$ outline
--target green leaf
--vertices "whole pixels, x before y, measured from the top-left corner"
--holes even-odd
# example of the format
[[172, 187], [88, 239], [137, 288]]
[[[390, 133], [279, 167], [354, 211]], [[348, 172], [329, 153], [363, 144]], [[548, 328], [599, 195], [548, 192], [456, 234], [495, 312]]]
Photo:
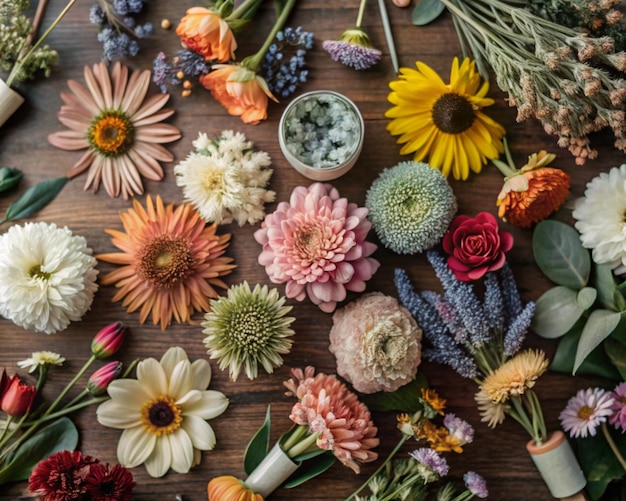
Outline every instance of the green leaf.
[[[603, 342], [605, 352], [621, 376], [623, 380], [626, 380], [626, 343], [619, 337], [612, 335]], [[620, 325], [618, 329], [622, 326]]]
[[421, 389], [428, 386], [426, 378], [420, 371], [415, 378], [409, 383], [392, 392], [379, 392], [362, 396], [361, 400], [370, 410], [379, 411], [397, 411], [411, 413], [415, 412], [423, 407], [418, 399], [421, 397]]
[[330, 468], [335, 463], [336, 459], [334, 455], [329, 451], [324, 451], [324, 453], [311, 460], [302, 463], [299, 467], [286, 481], [282, 486], [285, 488], [292, 488], [300, 485], [310, 479], [322, 473]]
[[616, 328], [621, 320], [622, 314], [618, 312], [609, 311], [609, 310], [598, 309], [593, 311], [590, 315], [583, 329], [578, 345], [572, 374], [575, 374], [583, 361], [589, 354], [593, 350], [609, 336]]
[[16, 186], [19, 182], [23, 176], [21, 171], [17, 169], [5, 167], [1, 167], [0, 170], [0, 192], [4, 192]]
[[615, 299], [615, 294], [617, 291], [617, 286], [614, 275], [611, 268], [606, 264], [600, 264], [593, 261], [593, 282], [598, 294], [598, 302], [606, 309], [614, 311], [617, 311], [618, 309]]
[[568, 332], [583, 314], [585, 310], [578, 304], [576, 291], [563, 286], [557, 286], [550, 289], [540, 296], [536, 302], [536, 307], [535, 314], [531, 322], [531, 327], [539, 336], [550, 339], [553, 339], [561, 336]]
[[69, 418], [63, 417], [37, 432], [20, 446], [11, 457], [10, 463], [0, 472], [0, 484], [28, 479], [33, 469], [40, 461], [57, 452], [64, 450], [74, 450], [78, 443], [79, 434], [75, 426]]
[[55, 198], [68, 181], [68, 177], [62, 177], [43, 181], [31, 187], [25, 192], [14, 202], [10, 205], [4, 218], [1, 222], [12, 221], [27, 217], [32, 214], [43, 208]]
[[271, 425], [270, 406], [268, 405], [264, 422], [263, 424], [249, 442], [244, 455], [244, 470], [248, 476], [250, 475], [266, 456], [269, 450], [270, 430]]
[[[570, 331], [560, 338], [558, 345], [552, 358], [550, 369], [554, 371], [567, 374], [571, 374], [573, 370], [575, 356], [578, 344], [585, 323], [582, 318]], [[582, 375], [594, 375], [616, 381], [624, 380], [618, 371], [612, 363], [604, 348], [606, 344], [613, 337], [608, 337], [604, 344], [599, 346], [589, 354], [578, 369], [577, 374]]]
[[552, 281], [557, 284], [578, 290], [586, 285], [589, 279], [591, 264], [590, 252], [582, 246], [578, 232], [570, 225], [555, 220], [545, 220], [537, 224], [534, 231], [532, 244], [535, 261], [543, 273]]
[[433, 21], [441, 15], [445, 9], [445, 5], [439, 0], [419, 0], [412, 14], [412, 22], [414, 25], [421, 26], [428, 24]]
[[595, 288], [591, 287], [584, 287], [579, 290], [576, 299], [577, 304], [581, 309], [586, 310], [590, 308], [595, 302], [598, 294]]

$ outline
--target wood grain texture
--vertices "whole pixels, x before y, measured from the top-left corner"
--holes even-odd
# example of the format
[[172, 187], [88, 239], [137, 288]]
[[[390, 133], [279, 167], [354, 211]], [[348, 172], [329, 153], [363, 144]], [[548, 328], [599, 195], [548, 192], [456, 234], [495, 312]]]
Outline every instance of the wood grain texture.
[[[204, 454], [202, 463], [185, 476], [171, 472], [163, 479], [151, 479], [142, 467], [134, 469], [137, 501], [174, 500], [177, 493], [186, 501], [205, 501], [207, 480], [221, 474], [243, 475], [242, 458], [247, 442], [262, 423], [268, 403], [272, 404], [273, 440], [290, 426], [288, 414], [294, 400], [284, 396], [282, 382], [288, 378], [289, 368], [310, 364], [327, 373], [335, 372], [335, 360], [328, 350], [328, 335], [333, 319], [310, 303], [291, 301], [296, 331], [294, 349], [273, 375], [261, 374], [255, 382], [244, 379], [232, 383], [215, 365], [211, 388], [226, 393], [231, 405], [223, 415], [211, 421], [217, 436], [217, 448]], [[300, 0], [289, 24], [316, 33], [315, 49], [308, 56], [310, 79], [302, 90], [329, 89], [343, 93], [359, 105], [367, 124], [364, 149], [354, 169], [333, 183], [344, 197], [362, 206], [367, 188], [383, 169], [410, 158], [401, 156], [394, 138], [385, 131], [388, 84], [394, 77], [376, 2], [368, 2], [363, 27], [384, 55], [380, 65], [360, 73], [333, 62], [322, 48], [322, 40], [335, 38], [355, 23], [359, 1]], [[63, 129], [56, 116], [68, 78], [83, 81], [82, 66], [97, 63], [102, 56], [96, 27], [88, 22], [89, 1], [78, 2], [48, 40], [59, 53], [59, 66], [50, 78], [19, 87], [27, 102], [0, 130], [0, 165], [22, 169], [25, 175], [19, 191], [50, 177], [63, 176], [81, 153], [58, 150], [47, 142], [48, 134]], [[90, 312], [63, 332], [48, 336], [25, 331], [0, 318], [0, 366], [14, 373], [17, 361], [29, 357], [31, 352], [44, 349], [59, 352], [69, 360], [62, 369], [51, 372], [45, 395], [56, 395], [89, 355], [91, 337], [104, 325], [119, 320], [130, 326], [131, 334], [119, 356], [126, 364], [136, 358], [159, 357], [169, 346], [182, 345], [192, 359], [206, 356], [198, 314], [193, 325], [173, 325], [163, 332], [151, 324], [139, 325], [137, 313], [127, 314], [119, 303], [111, 303], [115, 287], [101, 287]], [[493, 431], [481, 423], [473, 399], [476, 385], [455, 375], [449, 368], [424, 362], [419, 369], [448, 402], [448, 410], [470, 421], [476, 427], [476, 438], [463, 455], [450, 458], [453, 474], [460, 475], [471, 469], [487, 478], [491, 501], [539, 501], [552, 499], [524, 449], [528, 436], [510, 419]], [[145, 182], [146, 194], [160, 194], [166, 202], [182, 203], [182, 193], [174, 182], [173, 166], [187, 155], [199, 130], [213, 136], [226, 129], [240, 131], [272, 157], [274, 173], [271, 184], [278, 201], [287, 200], [294, 186], [311, 184], [288, 165], [280, 152], [277, 137], [278, 120], [288, 100], [270, 104], [268, 121], [250, 126], [231, 116], [204, 90], [196, 88], [188, 99], [174, 91], [170, 101], [177, 113], [169, 120], [183, 131], [183, 137], [171, 146], [176, 161], [166, 165], [163, 182]], [[592, 138], [600, 151], [599, 158], [579, 168], [567, 152], [557, 147], [554, 138], [546, 136], [537, 122], [516, 123], [516, 109], [510, 108], [495, 84], [490, 93], [497, 103], [486, 112], [505, 126], [515, 159], [522, 165], [528, 155], [542, 148], [559, 155], [554, 165], [572, 174], [572, 196], [581, 196], [586, 183], [598, 173], [623, 162], [623, 154], [613, 149], [611, 133]], [[84, 175], [69, 182], [59, 197], [31, 220], [54, 222], [84, 236], [96, 254], [115, 251], [104, 228], [122, 228], [118, 214], [132, 206], [130, 201], [109, 198], [105, 192], [83, 191]], [[429, 26], [417, 28], [411, 24], [411, 8], [400, 9], [387, 2], [401, 66], [413, 66], [417, 59], [429, 64], [447, 80], [452, 57], [461, 54], [451, 18], [444, 16]], [[171, 55], [180, 47], [174, 31], [160, 29], [160, 19], [169, 18], [174, 25], [196, 1], [153, 1], [148, 3], [144, 18], [155, 24], [155, 35], [142, 42], [140, 55], [126, 63], [135, 68], [149, 68], [159, 50]], [[272, 500], [341, 500], [351, 493], [378, 465], [366, 465], [360, 477], [338, 464], [315, 480], [292, 490], [277, 490]], [[366, 288], [395, 296], [393, 268], [405, 267], [419, 289], [441, 290], [424, 256], [401, 256], [380, 247], [375, 255], [382, 265]], [[227, 252], [239, 267], [226, 279], [227, 283], [271, 283], [257, 260], [261, 248], [252, 237], [258, 227], [229, 225], [220, 230], [232, 233], [232, 243]], [[495, 201], [503, 178], [491, 164], [464, 183], [450, 181], [459, 202], [459, 212], [472, 216], [481, 211], [496, 212]], [[534, 300], [551, 286], [532, 261], [531, 232], [503, 224], [514, 235], [516, 244], [509, 256], [524, 300]], [[550, 430], [558, 427], [558, 414], [577, 389], [599, 382], [593, 379], [548, 373], [536, 384]], [[80, 450], [107, 462], [116, 463], [116, 445], [121, 432], [98, 425], [94, 407], [73, 415], [81, 434]], [[271, 2], [264, 3], [257, 20], [239, 39], [239, 57], [253, 53], [260, 45], [274, 19]], [[384, 458], [399, 439], [393, 413], [374, 413], [381, 440], [380, 453]], [[23, 483], [1, 488], [0, 500], [14, 499], [28, 487]], [[551, 355], [555, 344], [530, 334], [525, 345], [544, 348]], [[64, 5], [64, 0], [50, 0], [43, 30]], [[16, 198], [17, 192], [0, 197], [1, 213]], [[100, 276], [113, 269], [106, 263], [99, 263]], [[412, 444], [406, 443], [404, 453], [411, 451]]]

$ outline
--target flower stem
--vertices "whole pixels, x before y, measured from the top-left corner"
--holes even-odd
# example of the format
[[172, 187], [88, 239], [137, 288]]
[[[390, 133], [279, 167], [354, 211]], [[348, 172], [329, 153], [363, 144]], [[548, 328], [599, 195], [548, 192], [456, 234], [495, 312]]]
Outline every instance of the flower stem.
[[59, 404], [63, 398], [67, 393], [76, 383], [80, 378], [86, 371], [91, 364], [96, 360], [96, 356], [92, 355], [74, 377], [68, 384], [61, 392], [50, 406], [43, 415], [43, 417], [50, 415]]
[[259, 2], [259, 0], [245, 0], [240, 6], [233, 10], [233, 11], [229, 16], [225, 18], [226, 21], [238, 19], [247, 14], [250, 9], [257, 9]]
[[416, 474], [406, 480], [399, 485], [394, 491], [380, 499], [380, 501], [388, 501], [396, 498], [398, 494], [414, 484], [419, 480], [423, 480], [420, 474]]
[[319, 437], [319, 432], [311, 434], [301, 441], [297, 443], [292, 447], [286, 450], [285, 452], [289, 458], [293, 459], [311, 450], [315, 449], [319, 449], [316, 445], [317, 438]]
[[[24, 56], [19, 58], [13, 66], [6, 80], [6, 85], [10, 88], [22, 67], [50, 34], [57, 25], [74, 4], [77, 0], [69, 0], [68, 4], [64, 8], [51, 25], [36, 42], [36, 43], [32, 45], [28, 51]], [[24, 48], [28, 47], [25, 43]]]
[[299, 439], [305, 435], [308, 429], [308, 427], [304, 425], [300, 425], [293, 430], [293, 431], [282, 445], [283, 450], [287, 451], [298, 443]]
[[618, 448], [609, 432], [605, 421], [601, 425], [602, 432], [608, 444], [615, 456], [618, 461], [624, 470], [626, 471], [626, 461]]
[[400, 449], [403, 445], [410, 437], [410, 435], [403, 434], [401, 439], [377, 470], [356, 490], [347, 498], [343, 501], [349, 501], [359, 494], [368, 484], [372, 478], [380, 473], [386, 466]]
[[357, 28], [361, 28], [362, 23], [364, 15], [365, 8], [367, 1], [368, 0], [361, 0], [358, 13], [357, 18], [355, 25]]

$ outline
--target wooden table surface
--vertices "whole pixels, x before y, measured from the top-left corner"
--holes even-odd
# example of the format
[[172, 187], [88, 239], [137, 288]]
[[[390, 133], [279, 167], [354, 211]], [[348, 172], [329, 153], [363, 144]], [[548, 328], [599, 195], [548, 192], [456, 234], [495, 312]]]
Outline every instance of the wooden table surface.
[[[227, 394], [231, 405], [223, 415], [211, 421], [217, 436], [217, 448], [203, 454], [202, 463], [185, 476], [171, 471], [162, 479], [149, 478], [142, 466], [134, 469], [136, 500], [174, 500], [177, 493], [187, 501], [205, 500], [207, 480], [224, 473], [243, 477], [242, 458], [247, 442], [262, 422], [268, 403], [272, 403], [273, 439], [289, 428], [288, 412], [295, 400], [284, 396], [282, 382], [289, 377], [289, 368], [313, 364], [320, 372], [335, 373], [335, 360], [328, 350], [328, 335], [333, 319], [311, 303], [289, 300], [295, 320], [295, 343], [283, 366], [272, 375], [262, 374], [253, 382], [241, 377], [234, 383], [213, 363], [212, 388]], [[355, 22], [359, 1], [300, 0], [289, 23], [315, 33], [315, 48], [308, 53], [309, 80], [299, 92], [325, 88], [343, 93], [357, 103], [366, 121], [365, 146], [356, 167], [333, 183], [344, 198], [363, 206], [367, 188], [383, 169], [405, 160], [386, 126], [388, 83], [395, 78], [375, 0], [367, 5], [363, 26], [383, 55], [380, 65], [360, 73], [332, 61], [321, 45], [325, 39], [335, 39]], [[20, 190], [45, 179], [63, 176], [81, 153], [58, 150], [47, 142], [48, 134], [63, 129], [56, 116], [68, 78], [83, 81], [83, 66], [99, 62], [102, 54], [96, 27], [88, 22], [89, 1], [78, 2], [49, 38], [49, 44], [59, 52], [59, 66], [48, 80], [39, 80], [19, 87], [27, 102], [0, 130], [0, 166], [19, 168], [25, 173]], [[160, 357], [169, 346], [182, 346], [192, 359], [206, 357], [201, 326], [174, 324], [162, 332], [158, 326], [139, 324], [137, 313], [127, 314], [119, 303], [111, 303], [115, 287], [101, 286], [89, 313], [62, 332], [51, 335], [28, 332], [0, 318], [0, 365], [15, 373], [17, 361], [28, 358], [33, 351], [50, 350], [61, 353], [68, 360], [62, 369], [52, 371], [45, 394], [56, 395], [88, 356], [93, 335], [106, 324], [122, 320], [132, 332], [118, 357], [127, 364], [135, 358]], [[424, 362], [419, 369], [448, 402], [448, 409], [476, 426], [475, 440], [461, 456], [449, 457], [453, 474], [461, 475], [470, 468], [486, 477], [492, 500], [533, 501], [552, 499], [525, 451], [526, 434], [511, 418], [493, 431], [481, 423], [473, 398], [475, 383], [458, 377], [450, 368]], [[187, 155], [199, 130], [213, 136], [226, 129], [243, 132], [257, 147], [270, 153], [274, 172], [270, 187], [277, 192], [277, 201], [287, 200], [294, 187], [312, 183], [289, 166], [279, 150], [277, 135], [279, 116], [289, 100], [269, 104], [269, 118], [258, 125], [248, 125], [233, 117], [203, 89], [195, 89], [190, 97], [184, 99], [175, 88], [169, 104], [177, 110], [170, 122], [180, 128], [184, 136], [170, 146], [176, 160], [165, 166], [165, 178], [160, 182], [145, 182], [146, 194], [160, 194], [166, 202], [182, 203], [182, 193], [175, 183], [172, 167]], [[494, 83], [489, 94], [497, 100], [487, 113], [506, 127], [508, 140], [518, 166], [524, 163], [528, 155], [542, 148], [559, 155], [555, 164], [572, 175], [572, 196], [581, 196], [586, 183], [599, 173], [622, 163], [624, 155], [613, 148], [611, 133], [592, 138], [601, 154], [581, 168], [535, 121], [516, 124], [516, 109], [510, 108]], [[53, 222], [85, 237], [95, 253], [115, 251], [104, 228], [121, 228], [118, 213], [131, 207], [131, 200], [112, 199], [104, 192], [83, 191], [84, 175], [70, 181], [58, 198], [30, 220]], [[411, 8], [400, 9], [387, 2], [401, 66], [413, 67], [418, 59], [432, 66], [447, 82], [451, 60], [461, 52], [451, 19], [446, 15], [426, 28], [411, 25]], [[173, 29], [166, 31], [160, 27], [161, 18], [171, 19], [174, 27], [194, 1], [148, 1], [144, 17], [155, 24], [155, 35], [141, 42], [141, 54], [126, 63], [135, 68], [151, 68], [153, 59], [160, 50], [172, 55], [180, 46]], [[359, 477], [337, 463], [320, 477], [292, 490], [276, 490], [271, 500], [341, 500], [351, 493], [378, 464], [366, 465]], [[393, 268], [407, 267], [418, 288], [439, 290], [439, 285], [423, 255], [400, 256], [379, 246], [374, 256], [382, 265], [366, 288], [395, 296]], [[225, 280], [230, 285], [242, 282], [271, 284], [263, 267], [256, 262], [261, 247], [252, 239], [257, 226], [224, 225], [220, 231], [233, 233], [228, 253], [238, 266]], [[450, 180], [462, 214], [473, 215], [481, 211], [496, 213], [495, 201], [503, 178], [491, 164], [479, 175], [472, 175], [466, 183]], [[534, 300], [551, 285], [534, 264], [530, 247], [532, 232], [501, 223], [516, 239], [509, 256], [523, 299]], [[593, 379], [548, 373], [536, 385], [550, 430], [558, 428], [558, 414], [576, 390], [598, 382]], [[98, 425], [94, 406], [73, 415], [80, 432], [80, 450], [113, 464], [120, 431]], [[272, 2], [265, 2], [252, 28], [240, 37], [239, 58], [252, 53], [259, 47], [274, 19]], [[395, 413], [373, 413], [381, 441], [378, 451], [384, 458], [398, 440]], [[26, 482], [0, 488], [0, 499], [12, 500], [27, 489]], [[544, 348], [551, 356], [555, 345], [530, 333], [525, 345]], [[64, 0], [50, 0], [44, 29], [62, 8]], [[0, 212], [4, 212], [17, 195], [0, 196]], [[100, 277], [112, 269], [111, 264], [99, 263]], [[400, 456], [412, 450], [413, 444], [407, 443]], [[370, 240], [378, 242], [372, 231]]]

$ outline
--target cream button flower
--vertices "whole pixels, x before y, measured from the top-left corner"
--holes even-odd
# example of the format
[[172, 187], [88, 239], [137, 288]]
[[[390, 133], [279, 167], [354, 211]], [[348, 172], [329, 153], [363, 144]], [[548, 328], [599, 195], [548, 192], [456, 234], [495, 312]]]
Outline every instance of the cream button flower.
[[121, 379], [111, 382], [107, 390], [111, 399], [101, 404], [97, 410], [97, 420], [105, 426], [124, 430], [119, 441], [117, 451], [118, 460], [121, 465], [130, 468], [144, 464], [148, 473], [153, 477], [162, 477], [170, 468], [179, 473], [186, 473], [199, 461], [200, 451], [213, 449], [216, 442], [215, 433], [207, 421], [222, 414], [228, 406], [229, 400], [220, 392], [206, 389], [210, 383], [211, 371], [208, 361], [202, 359], [190, 362], [185, 351], [179, 347], [172, 347], [164, 354], [160, 361], [149, 357], [137, 364], [137, 379]]

